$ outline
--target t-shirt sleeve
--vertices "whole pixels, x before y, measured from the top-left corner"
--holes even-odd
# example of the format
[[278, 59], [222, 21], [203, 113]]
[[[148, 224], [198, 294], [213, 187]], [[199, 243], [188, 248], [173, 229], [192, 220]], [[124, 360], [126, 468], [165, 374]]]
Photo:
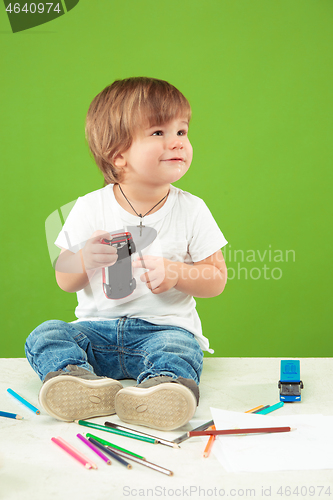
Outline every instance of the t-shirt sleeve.
[[200, 202], [193, 224], [191, 240], [189, 242], [189, 253], [193, 262], [197, 262], [205, 259], [223, 247], [228, 243], [207, 206], [202, 199]]
[[84, 246], [86, 242], [92, 235], [95, 230], [91, 221], [90, 211], [82, 198], [78, 198], [74, 206], [70, 212], [55, 242], [56, 246], [67, 249], [74, 253], [75, 253]]

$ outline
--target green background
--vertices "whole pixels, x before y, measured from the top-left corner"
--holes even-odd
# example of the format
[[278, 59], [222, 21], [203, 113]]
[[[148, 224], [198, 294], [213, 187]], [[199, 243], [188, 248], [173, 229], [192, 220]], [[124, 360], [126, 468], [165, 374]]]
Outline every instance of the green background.
[[193, 164], [178, 186], [204, 199], [228, 240], [225, 255], [230, 278], [221, 297], [196, 300], [205, 335], [209, 337], [216, 356], [332, 357], [331, 296], [332, 259], [331, 208], [333, 105], [333, 4], [331, 0], [195, 0], [141, 1], [81, 0], [76, 7], [58, 19], [32, 29], [13, 34], [3, 5], [0, 18], [1, 68], [1, 308], [0, 357], [24, 357], [24, 339], [34, 327], [48, 319], [73, 320], [76, 297], [57, 288], [47, 248], [44, 227], [47, 217], [63, 205], [102, 186], [102, 177], [90, 156], [84, 137], [84, 120], [89, 105], [94, 96], [115, 79], [133, 76], [152, 76], [170, 81], [188, 97], [193, 109], [190, 137], [194, 150]]

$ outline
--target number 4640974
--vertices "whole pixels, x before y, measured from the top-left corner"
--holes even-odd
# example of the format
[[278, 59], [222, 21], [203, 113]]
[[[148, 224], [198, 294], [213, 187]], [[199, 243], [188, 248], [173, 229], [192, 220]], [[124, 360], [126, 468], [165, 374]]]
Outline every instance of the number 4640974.
[[61, 13], [62, 11], [59, 3], [55, 4], [56, 3], [29, 3], [31, 4], [25, 3], [22, 8], [20, 3], [14, 3], [16, 4], [9, 3], [6, 9], [7, 12], [12, 13], [19, 13], [21, 12], [34, 14], [35, 13], [50, 13], [50, 11]]
[[301, 487], [296, 486], [294, 489], [290, 486], [281, 487], [277, 491], [277, 495], [282, 497], [287, 496], [285, 497], [296, 496], [305, 497], [312, 496], [316, 495], [316, 498], [329, 498], [332, 494], [330, 486], [326, 487], [316, 485], [318, 486], [299, 486]]

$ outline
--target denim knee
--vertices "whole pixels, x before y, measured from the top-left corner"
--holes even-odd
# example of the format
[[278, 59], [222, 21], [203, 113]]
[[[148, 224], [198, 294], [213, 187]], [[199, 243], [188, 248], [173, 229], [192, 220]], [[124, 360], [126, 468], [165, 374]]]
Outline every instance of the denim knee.
[[[27, 360], [42, 381], [48, 372], [58, 369], [58, 367], [54, 368], [54, 365], [58, 359], [60, 364], [61, 355], [59, 348], [59, 341], [65, 340], [63, 332], [70, 326], [65, 322], [60, 320], [48, 320], [40, 325], [30, 333], [25, 343], [25, 352]], [[52, 357], [52, 363], [50, 362]]]
[[45, 335], [50, 333], [52, 331], [59, 331], [62, 326], [68, 324], [63, 321], [59, 320], [49, 320], [44, 322], [34, 329], [26, 339], [25, 348], [26, 352], [32, 353], [36, 344], [44, 341]]
[[194, 380], [196, 384], [199, 384], [203, 363], [203, 353], [197, 341], [191, 333], [182, 329], [172, 328], [168, 330], [164, 330], [154, 335], [149, 343], [146, 347], [148, 352], [145, 362], [145, 369], [138, 377], [137, 382], [141, 383], [148, 379], [159, 375], [170, 376], [175, 379], [181, 377]]

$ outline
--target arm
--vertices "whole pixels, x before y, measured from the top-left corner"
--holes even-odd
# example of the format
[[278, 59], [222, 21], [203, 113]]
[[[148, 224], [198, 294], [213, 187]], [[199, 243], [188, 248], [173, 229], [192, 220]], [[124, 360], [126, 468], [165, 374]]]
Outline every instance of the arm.
[[73, 253], [68, 250], [62, 249], [55, 266], [55, 273], [58, 286], [63, 290], [69, 292], [76, 292], [84, 288], [89, 283], [89, 279], [95, 272], [90, 272], [89, 274], [83, 269], [80, 252]]
[[62, 249], [55, 266], [57, 283], [62, 290], [69, 292], [76, 292], [88, 285], [90, 279], [94, 274], [97, 269], [109, 266], [114, 264], [118, 257], [116, 249], [111, 246], [102, 243], [103, 238], [110, 239], [110, 234], [104, 231], [96, 231], [79, 252], [75, 253], [68, 250]]
[[149, 270], [143, 274], [140, 279], [146, 283], [153, 293], [158, 294], [166, 291], [173, 287], [182, 292], [197, 297], [213, 297], [221, 294], [224, 289], [227, 278], [227, 271], [221, 249], [207, 258], [192, 265], [179, 262], [175, 262], [165, 259], [149, 256], [137, 260], [133, 262], [133, 267], [142, 267]]
[[196, 297], [200, 297], [204, 298], [217, 296], [223, 292], [227, 279], [227, 270], [221, 249], [204, 260], [194, 263], [193, 266], [179, 262], [179, 275], [175, 289]]

